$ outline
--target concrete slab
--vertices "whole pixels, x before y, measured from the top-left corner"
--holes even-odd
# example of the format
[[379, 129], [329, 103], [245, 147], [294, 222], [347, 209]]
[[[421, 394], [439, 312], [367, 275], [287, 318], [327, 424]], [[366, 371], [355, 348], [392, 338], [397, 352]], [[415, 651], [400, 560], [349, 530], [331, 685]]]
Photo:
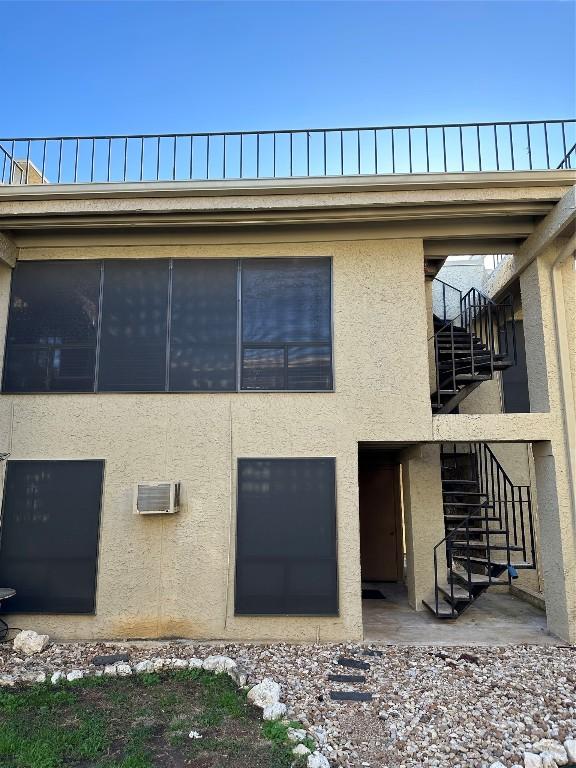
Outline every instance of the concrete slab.
[[414, 611], [408, 604], [406, 587], [401, 584], [384, 584], [379, 586], [386, 596], [385, 600], [363, 600], [364, 641], [387, 645], [488, 646], [503, 645], [565, 645], [562, 641], [548, 632], [545, 613], [541, 610], [510, 594], [499, 592], [487, 592], [456, 621], [437, 620], [429, 611]]

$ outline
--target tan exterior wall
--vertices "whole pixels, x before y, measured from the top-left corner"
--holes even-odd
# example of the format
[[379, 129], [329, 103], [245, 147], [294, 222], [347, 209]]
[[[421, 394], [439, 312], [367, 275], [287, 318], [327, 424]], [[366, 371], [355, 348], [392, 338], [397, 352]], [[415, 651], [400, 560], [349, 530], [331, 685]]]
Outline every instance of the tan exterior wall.
[[[360, 588], [357, 475], [357, 444], [359, 440], [422, 441], [432, 436], [427, 372], [427, 324], [422, 241], [415, 239], [393, 241], [251, 244], [213, 246], [65, 247], [20, 250], [20, 258], [54, 258], [242, 256], [332, 256], [333, 266], [335, 393], [160, 394], [4, 395], [0, 398], [1, 450], [11, 450], [12, 458], [100, 458], [106, 461], [102, 515], [96, 616], [19, 616], [16, 623], [62, 637], [136, 637], [181, 636], [215, 638], [322, 640], [355, 639], [362, 637]], [[327, 456], [336, 457], [340, 616], [335, 618], [254, 618], [233, 616], [236, 461], [238, 457]], [[132, 485], [137, 481], [169, 478], [182, 482], [183, 509], [173, 517], [143, 518], [131, 514]], [[0, 324], [6, 319], [10, 272], [6, 266], [0, 274]], [[409, 349], [399, 365], [398, 350]]]

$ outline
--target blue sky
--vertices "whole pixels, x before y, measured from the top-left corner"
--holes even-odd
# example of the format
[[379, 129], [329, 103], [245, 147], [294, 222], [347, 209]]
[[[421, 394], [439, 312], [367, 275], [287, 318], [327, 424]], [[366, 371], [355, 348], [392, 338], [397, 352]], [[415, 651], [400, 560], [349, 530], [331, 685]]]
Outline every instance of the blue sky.
[[417, 2], [237, 2], [3, 2], [0, 52], [3, 92], [0, 134], [6, 136], [230, 130], [567, 117], [575, 114], [575, 5], [570, 2], [505, 1]]

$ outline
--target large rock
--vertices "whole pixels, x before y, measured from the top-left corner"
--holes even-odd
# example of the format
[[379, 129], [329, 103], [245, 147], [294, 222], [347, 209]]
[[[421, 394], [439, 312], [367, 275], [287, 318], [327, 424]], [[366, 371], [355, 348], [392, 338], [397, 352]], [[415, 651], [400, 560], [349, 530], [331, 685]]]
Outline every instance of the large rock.
[[148, 659], [149, 660], [143, 660], [136, 663], [134, 667], [134, 671], [138, 674], [151, 673], [154, 671], [154, 665], [152, 661]]
[[203, 662], [203, 669], [207, 671], [211, 671], [219, 674], [228, 672], [237, 666], [235, 661], [229, 657], [221, 655], [214, 655], [206, 658]]
[[280, 702], [277, 702], [263, 708], [263, 719], [269, 721], [275, 721], [281, 719], [286, 713], [286, 705]]
[[77, 680], [81, 679], [84, 677], [84, 673], [80, 670], [73, 670], [66, 675], [66, 679], [71, 682]]
[[558, 764], [555, 760], [553, 754], [550, 752], [546, 751], [541, 753], [542, 765], [543, 768], [559, 768]]
[[191, 669], [201, 669], [203, 664], [203, 662], [201, 659], [194, 657], [187, 659], [188, 668]]
[[506, 768], [502, 762], [498, 761], [495, 761], [497, 762], [492, 763], [490, 767], [491, 768]]
[[289, 727], [287, 730], [287, 737], [289, 741], [296, 742], [302, 742], [307, 736], [306, 730], [302, 729], [298, 729]]
[[[548, 753], [557, 764], [559, 766], [563, 766], [568, 764], [568, 754], [562, 743], [553, 739], [542, 739], [533, 744], [533, 751], [542, 755]], [[542, 758], [543, 762], [544, 764], [544, 758]]]
[[31, 630], [23, 630], [18, 633], [14, 639], [13, 644], [14, 649], [23, 653], [24, 655], [29, 656], [42, 652], [48, 644], [49, 640], [49, 636], [39, 634]]
[[250, 689], [247, 695], [248, 701], [254, 705], [262, 709], [279, 702], [280, 696], [280, 685], [272, 679], [266, 678]]
[[576, 739], [567, 739], [564, 743], [564, 747], [567, 753], [569, 761], [573, 763], [576, 762]]
[[0, 687], [13, 687], [15, 684], [15, 680], [13, 676], [8, 674], [0, 674]]
[[310, 751], [304, 744], [300, 743], [295, 747], [293, 748], [292, 752], [295, 756], [299, 757], [309, 755]]
[[330, 768], [328, 760], [325, 756], [320, 753], [316, 751], [308, 756], [307, 763], [307, 768]]

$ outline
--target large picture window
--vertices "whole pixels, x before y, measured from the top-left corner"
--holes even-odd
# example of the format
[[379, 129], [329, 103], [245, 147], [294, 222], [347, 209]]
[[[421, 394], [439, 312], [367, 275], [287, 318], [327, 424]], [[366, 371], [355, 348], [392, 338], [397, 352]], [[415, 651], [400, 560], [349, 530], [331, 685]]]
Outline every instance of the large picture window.
[[332, 389], [331, 263], [329, 258], [255, 259], [166, 259], [18, 262], [14, 270], [2, 389], [7, 392], [206, 392], [246, 390], [320, 391]]
[[238, 465], [237, 540], [235, 614], [258, 615], [288, 614], [301, 615], [336, 615], [338, 610], [336, 539], [335, 464], [333, 459], [240, 459]]
[[98, 460], [76, 461], [35, 461], [8, 461], [7, 465], [0, 535], [0, 584], [16, 590], [16, 595], [2, 606], [13, 612], [90, 613], [95, 610], [96, 577], [103, 474], [103, 462]]

